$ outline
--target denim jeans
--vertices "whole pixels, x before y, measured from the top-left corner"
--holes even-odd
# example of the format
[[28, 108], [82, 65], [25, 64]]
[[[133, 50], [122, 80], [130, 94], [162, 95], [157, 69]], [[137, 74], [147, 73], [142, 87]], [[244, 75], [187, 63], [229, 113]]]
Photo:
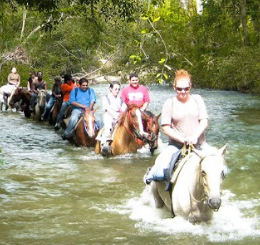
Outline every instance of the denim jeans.
[[73, 135], [73, 131], [76, 124], [82, 114], [81, 110], [75, 108], [75, 109], [72, 110], [71, 117], [70, 117], [68, 126], [65, 131], [64, 134], [65, 137], [69, 138]]
[[[167, 145], [165, 149], [162, 150], [162, 151], [157, 157], [154, 164], [149, 172], [146, 176], [146, 180], [150, 181], [154, 180], [158, 180], [158, 181], [166, 179], [165, 178], [164, 173], [164, 169], [167, 169], [169, 166], [171, 160], [174, 153], [175, 153], [180, 149], [176, 146], [172, 145]], [[201, 150], [205, 150], [209, 148], [207, 147], [210, 147], [205, 141], [201, 146], [197, 147], [195, 146], [196, 149]]]
[[70, 105], [69, 101], [64, 101], [63, 100], [62, 105], [60, 109], [60, 111], [57, 117], [57, 123], [61, 123], [62, 120], [65, 113], [65, 112]]
[[53, 105], [55, 100], [54, 96], [50, 96], [49, 100], [45, 108], [43, 115], [45, 119], [47, 118], [51, 109]]

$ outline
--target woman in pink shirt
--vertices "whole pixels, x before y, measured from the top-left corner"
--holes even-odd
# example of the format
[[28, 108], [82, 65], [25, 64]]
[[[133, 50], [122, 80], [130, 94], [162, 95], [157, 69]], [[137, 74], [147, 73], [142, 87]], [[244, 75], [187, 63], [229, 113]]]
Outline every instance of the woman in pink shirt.
[[144, 177], [144, 181], [147, 185], [153, 180], [165, 180], [165, 170], [169, 168], [170, 163], [175, 155], [182, 148], [184, 144], [193, 146], [198, 149], [204, 149], [210, 146], [206, 143], [205, 136], [205, 131], [208, 125], [208, 116], [205, 104], [201, 96], [197, 94], [191, 95], [190, 92], [192, 84], [190, 73], [182, 69], [175, 72], [177, 73], [174, 81], [173, 87], [176, 92], [176, 95], [166, 100], [162, 108], [161, 121], [162, 132], [169, 137], [169, 144], [157, 157], [154, 165]]

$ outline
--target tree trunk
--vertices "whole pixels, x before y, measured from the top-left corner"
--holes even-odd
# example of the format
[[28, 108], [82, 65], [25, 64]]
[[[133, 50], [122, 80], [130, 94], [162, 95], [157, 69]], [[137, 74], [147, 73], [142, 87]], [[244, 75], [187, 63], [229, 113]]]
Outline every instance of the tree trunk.
[[246, 46], [250, 46], [250, 41], [248, 31], [247, 21], [246, 4], [246, 0], [239, 0], [241, 15], [241, 21], [243, 30], [243, 34], [244, 44]]

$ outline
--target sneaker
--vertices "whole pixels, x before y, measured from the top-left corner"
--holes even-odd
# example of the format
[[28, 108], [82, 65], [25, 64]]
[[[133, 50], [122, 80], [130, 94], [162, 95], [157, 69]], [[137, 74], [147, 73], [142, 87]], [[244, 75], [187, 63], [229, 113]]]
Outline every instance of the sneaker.
[[147, 169], [145, 175], [143, 176], [143, 180], [144, 184], [148, 185], [152, 182], [146, 179], [146, 178], [151, 169], [151, 167], [147, 167], [149, 168]]
[[55, 131], [58, 131], [61, 127], [59, 123], [56, 123], [54, 127]]
[[61, 136], [63, 140], [67, 140], [67, 136], [66, 138], [65, 134], [62, 134]]

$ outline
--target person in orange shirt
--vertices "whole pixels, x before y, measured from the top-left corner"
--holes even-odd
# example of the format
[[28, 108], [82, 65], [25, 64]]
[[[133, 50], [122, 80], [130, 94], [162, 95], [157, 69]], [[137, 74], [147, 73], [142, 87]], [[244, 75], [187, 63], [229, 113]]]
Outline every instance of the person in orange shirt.
[[62, 91], [63, 100], [61, 108], [59, 113], [57, 119], [56, 123], [54, 127], [56, 131], [60, 129], [61, 127], [61, 123], [65, 112], [70, 105], [69, 101], [70, 95], [70, 93], [76, 86], [73, 81], [71, 74], [65, 74], [64, 77], [64, 82], [61, 86], [61, 93]]

